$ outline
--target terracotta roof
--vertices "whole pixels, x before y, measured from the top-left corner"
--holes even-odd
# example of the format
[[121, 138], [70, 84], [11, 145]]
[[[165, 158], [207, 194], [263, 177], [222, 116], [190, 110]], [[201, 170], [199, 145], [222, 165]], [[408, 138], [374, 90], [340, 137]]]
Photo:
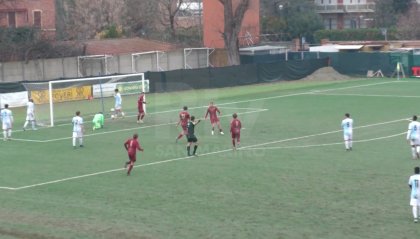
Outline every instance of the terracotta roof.
[[137, 38], [132, 38], [128, 39], [117, 39], [95, 40], [85, 41], [85, 55], [97, 55], [108, 54], [112, 55], [126, 53], [135, 53], [153, 51], [169, 51], [177, 49], [176, 45], [168, 43]]

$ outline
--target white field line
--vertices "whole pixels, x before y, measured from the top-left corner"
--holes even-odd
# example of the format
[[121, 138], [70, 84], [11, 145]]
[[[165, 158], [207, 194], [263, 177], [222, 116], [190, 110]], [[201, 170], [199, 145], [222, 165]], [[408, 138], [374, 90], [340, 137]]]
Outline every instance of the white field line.
[[[149, 128], [164, 126], [171, 125], [176, 125], [177, 122], [172, 122], [168, 123], [158, 124], [152, 125], [135, 127], [131, 128], [123, 129], [116, 130], [103, 132], [88, 134], [84, 135], [84, 137], [88, 137], [93, 136], [108, 134], [135, 130]], [[41, 143], [55, 142], [56, 141], [72, 139], [72, 137], [62, 137], [64, 138], [60, 138], [45, 140], [34, 140], [28, 139], [12, 138], [13, 141], [34, 142]], [[268, 111], [268, 109], [257, 109], [259, 110], [255, 110], [246, 112], [242, 112], [240, 113], [241, 115], [261, 112]], [[219, 117], [221, 118], [226, 117], [231, 117], [231, 115], [223, 115]], [[205, 118], [199, 118], [203, 120]]]
[[[60, 179], [46, 182], [35, 184], [19, 187], [0, 187], [0, 189], [11, 190], [19, 190], [36, 187], [51, 184], [83, 178], [119, 171], [124, 170], [124, 168], [115, 169], [88, 174]], [[335, 131], [331, 131], [323, 133], [315, 134], [304, 136], [287, 139], [280, 140], [246, 146], [238, 148], [238, 150], [243, 150], [243, 149], [259, 147], [260, 146], [272, 144], [289, 141], [305, 138], [324, 135], [334, 133], [341, 132], [341, 130], [337, 130]], [[160, 164], [171, 162], [178, 161], [186, 159], [197, 158], [192, 156], [188, 157], [182, 157], [155, 162], [144, 164], [137, 165], [134, 167], [142, 167]], [[200, 157], [228, 152], [230, 152], [233, 150], [231, 148], [223, 150], [216, 151], [200, 154]], [[392, 123], [408, 119], [399, 119], [401, 120], [396, 120], [374, 124], [367, 125], [358, 127], [358, 128], [362, 128]]]
[[314, 95], [319, 95], [336, 96], [353, 96], [370, 97], [384, 97], [401, 98], [420, 98], [420, 96], [410, 96], [392, 95], [381, 95], [363, 94], [339, 94], [327, 93], [323, 93], [313, 92]]
[[[336, 142], [338, 143], [319, 144], [308, 145], [290, 146], [269, 147], [259, 147], [245, 148], [241, 148], [241, 150], [264, 150], [283, 149], [288, 149], [301, 148], [320, 147], [326, 146], [339, 145], [344, 143], [342, 142]], [[407, 133], [405, 132], [401, 133], [395, 134], [392, 135], [374, 138], [370, 139], [360, 140], [353, 141], [353, 143], [357, 143], [368, 142], [378, 140], [386, 139], [395, 137], [399, 136], [404, 135]]]
[[[286, 142], [301, 139], [308, 138], [312, 137], [325, 135], [335, 133], [342, 132], [342, 130], [334, 130], [336, 131], [332, 131], [321, 133], [309, 135], [285, 139], [274, 141], [258, 144], [247, 146], [241, 147], [241, 149], [248, 148], [253, 148], [266, 145], [272, 144]], [[400, 119], [391, 121], [384, 122], [373, 124], [363, 126], [355, 127], [353, 128], [355, 129], [364, 128], [368, 127], [381, 125], [398, 122], [401, 121], [406, 121], [409, 119], [405, 118], [404, 119]]]

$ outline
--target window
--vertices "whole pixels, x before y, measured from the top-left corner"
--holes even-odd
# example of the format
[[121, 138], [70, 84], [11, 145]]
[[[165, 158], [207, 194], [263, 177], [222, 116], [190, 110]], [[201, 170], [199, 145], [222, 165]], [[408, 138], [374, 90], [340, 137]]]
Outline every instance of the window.
[[33, 26], [39, 28], [41, 28], [42, 18], [41, 11], [37, 10], [35, 11], [33, 11]]
[[15, 28], [16, 26], [16, 13], [14, 12], [8, 12], [8, 26], [12, 28]]

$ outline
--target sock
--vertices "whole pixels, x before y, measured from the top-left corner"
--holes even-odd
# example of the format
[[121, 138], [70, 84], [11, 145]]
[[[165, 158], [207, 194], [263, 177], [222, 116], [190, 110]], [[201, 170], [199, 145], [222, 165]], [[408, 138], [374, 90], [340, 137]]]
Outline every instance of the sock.
[[145, 115], [146, 114], [142, 114], [140, 118], [142, 121], [143, 119]]
[[3, 131], [4, 139], [7, 139], [7, 131], [5, 130]]
[[190, 155], [190, 146], [187, 146], [187, 151], [189, 157]]
[[130, 164], [128, 169], [127, 173], [129, 176], [130, 173], [133, 168], [133, 164]]
[[23, 128], [26, 128], [28, 124], [28, 121], [25, 121]]
[[219, 127], [219, 132], [223, 132], [224, 131], [220, 128]]
[[232, 143], [233, 147], [236, 147], [235, 142], [234, 138], [233, 140], [232, 138]]
[[412, 153], [412, 157], [415, 158], [416, 158], [416, 152], [417, 154], [416, 149], [417, 148], [413, 147], [411, 149]]
[[73, 137], [72, 141], [73, 143], [74, 148], [76, 145], [76, 137]]
[[33, 129], [35, 129], [35, 121], [33, 121], [31, 122], [32, 128]]
[[349, 140], [349, 148], [352, 148], [352, 140]]
[[178, 139], [182, 138], [183, 134], [179, 134], [177, 138]]
[[8, 129], [8, 138], [11, 138], [12, 133], [12, 129]]
[[346, 140], [345, 143], [345, 148], [348, 149], [349, 149], [349, 141]]
[[83, 145], [83, 138], [81, 136], [79, 139], [79, 145]]
[[140, 115], [138, 115], [137, 118], [137, 120], [140, 120]]
[[214, 127], [212, 127], [212, 131], [214, 131]]
[[196, 151], [198, 147], [198, 145], [195, 145], [193, 150], [193, 154], [196, 154]]
[[412, 209], [412, 211], [414, 219], [417, 219], [418, 217], [418, 207], [417, 206], [413, 206]]

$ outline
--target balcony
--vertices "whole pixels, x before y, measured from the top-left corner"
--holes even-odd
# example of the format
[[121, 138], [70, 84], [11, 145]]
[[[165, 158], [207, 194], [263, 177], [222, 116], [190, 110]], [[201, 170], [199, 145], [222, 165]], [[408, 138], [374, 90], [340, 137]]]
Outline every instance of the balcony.
[[316, 5], [316, 12], [321, 14], [330, 13], [373, 13], [375, 10], [375, 4], [351, 4], [345, 5], [342, 4], [338, 5]]

